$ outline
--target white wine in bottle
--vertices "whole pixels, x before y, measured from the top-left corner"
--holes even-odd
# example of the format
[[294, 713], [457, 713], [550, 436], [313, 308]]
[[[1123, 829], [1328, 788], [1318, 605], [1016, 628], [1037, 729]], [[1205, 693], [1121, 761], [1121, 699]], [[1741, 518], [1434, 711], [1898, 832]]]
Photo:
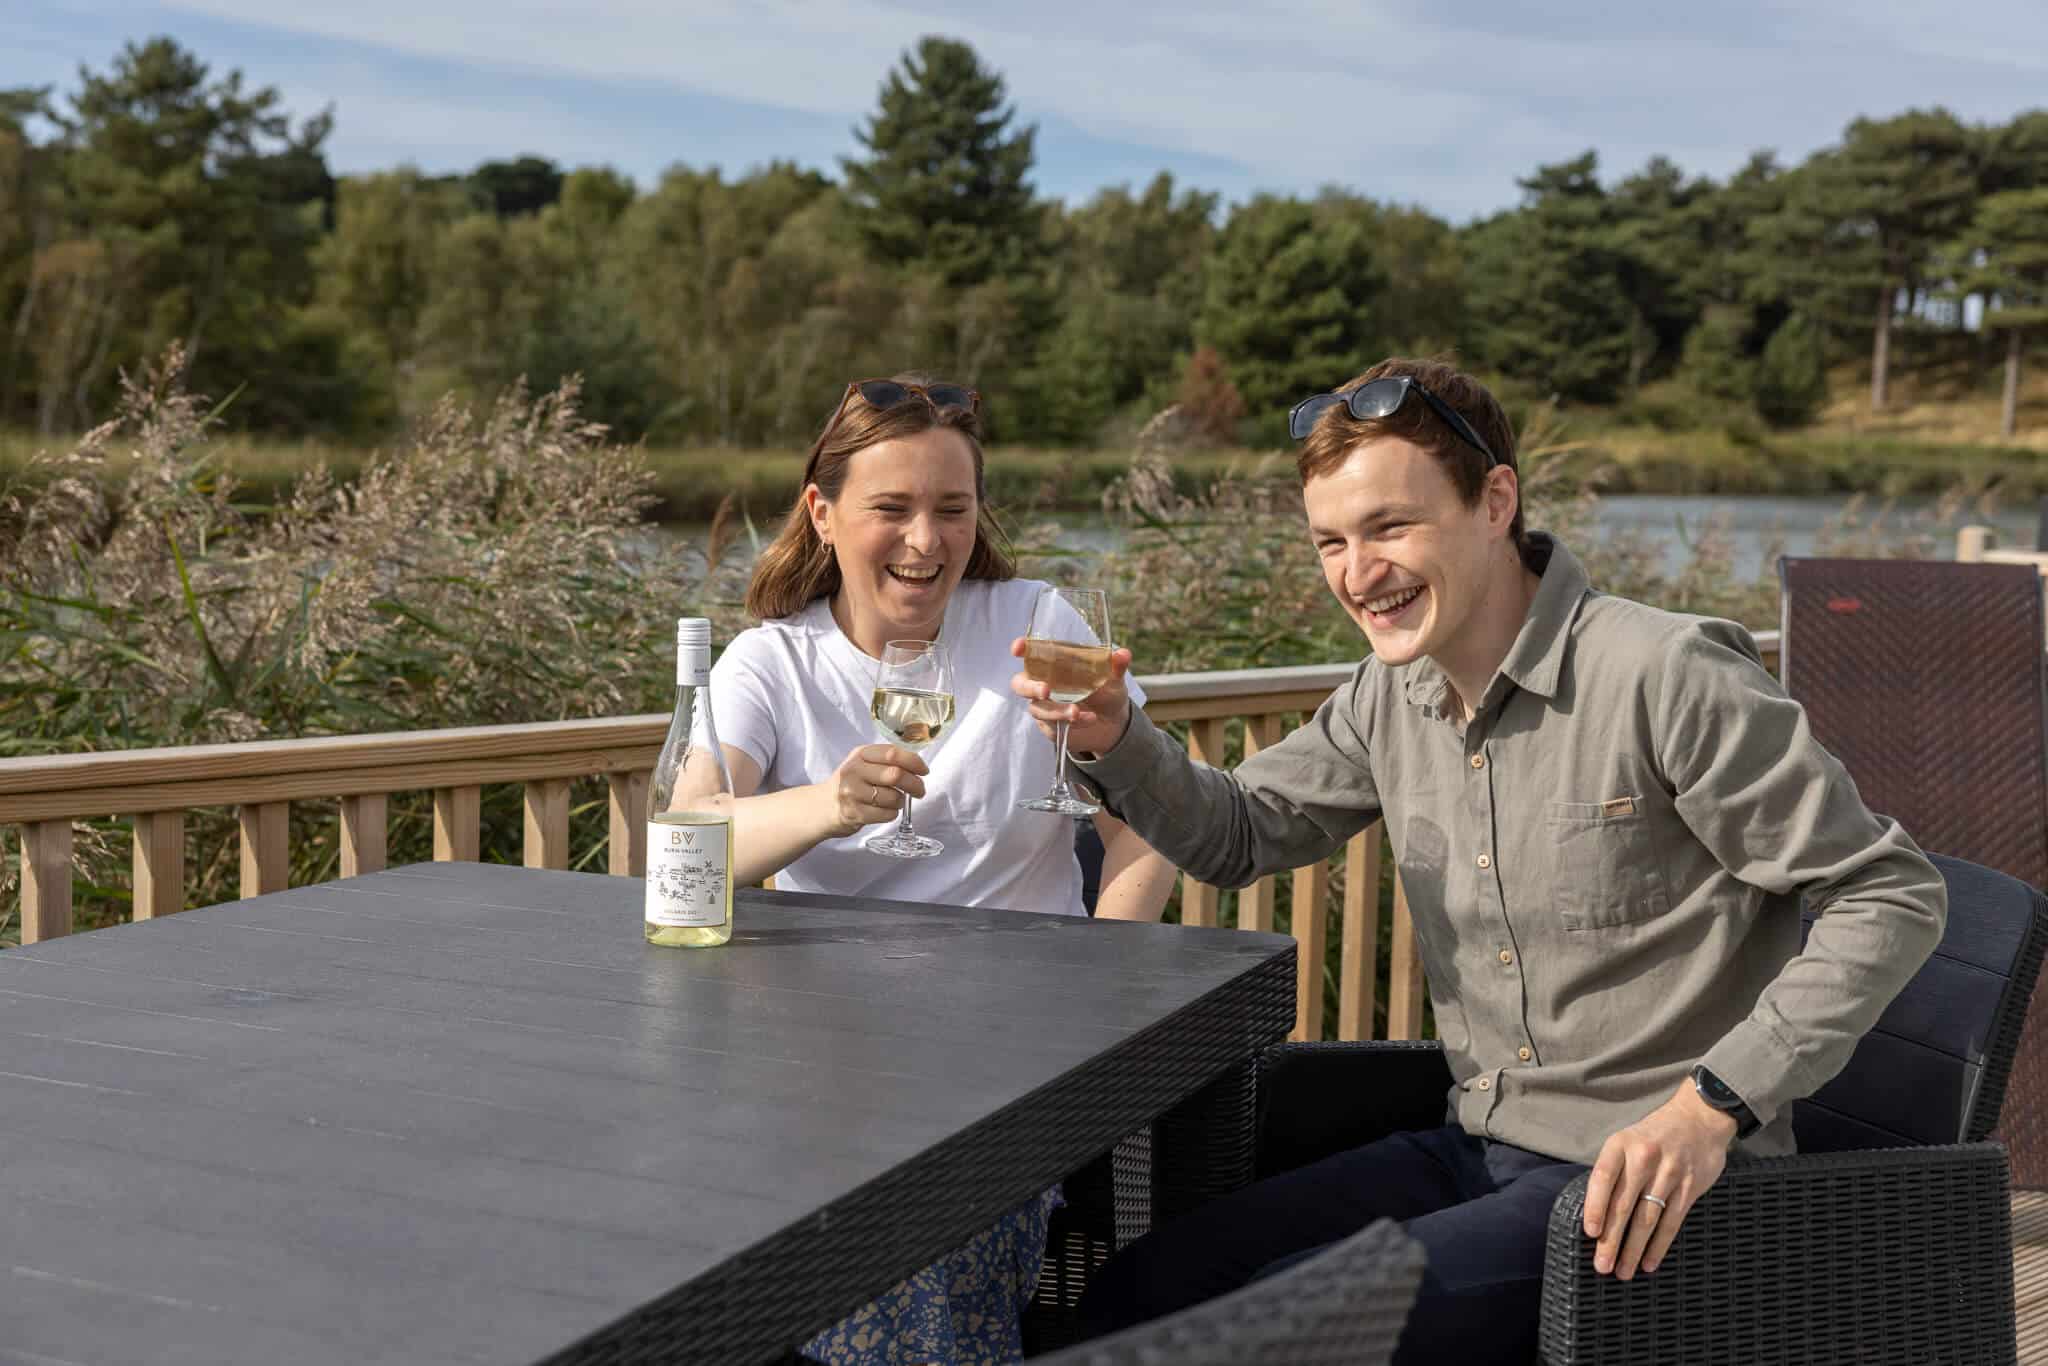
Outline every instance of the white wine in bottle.
[[716, 734], [710, 699], [710, 625], [707, 619], [683, 618], [677, 624], [677, 703], [650, 785], [646, 860], [645, 937], [649, 943], [671, 947], [710, 947], [727, 943], [732, 935], [733, 785]]

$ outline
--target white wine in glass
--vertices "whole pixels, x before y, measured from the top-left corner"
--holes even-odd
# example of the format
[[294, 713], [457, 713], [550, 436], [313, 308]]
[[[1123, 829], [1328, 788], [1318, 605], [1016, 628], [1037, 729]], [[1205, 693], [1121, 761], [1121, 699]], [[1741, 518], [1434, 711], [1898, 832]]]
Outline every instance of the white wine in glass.
[[[882, 740], [917, 753], [938, 740], [953, 718], [954, 701], [951, 665], [941, 644], [930, 641], [888, 641], [879, 664], [870, 712]], [[863, 844], [870, 851], [896, 858], [930, 857], [943, 852], [943, 842], [915, 832], [912, 821], [912, 800], [907, 792], [899, 821], [890, 831], [872, 837]]]
[[[1036, 593], [1025, 638], [1024, 668], [1028, 679], [1049, 685], [1053, 702], [1079, 702], [1112, 680], [1112, 647], [1105, 592], [1099, 589], [1046, 586]], [[1100, 805], [1085, 798], [1067, 779], [1068, 722], [1056, 723], [1057, 755], [1054, 783], [1047, 795], [1019, 802], [1022, 809], [1077, 816], [1090, 815], [1100, 810]]]

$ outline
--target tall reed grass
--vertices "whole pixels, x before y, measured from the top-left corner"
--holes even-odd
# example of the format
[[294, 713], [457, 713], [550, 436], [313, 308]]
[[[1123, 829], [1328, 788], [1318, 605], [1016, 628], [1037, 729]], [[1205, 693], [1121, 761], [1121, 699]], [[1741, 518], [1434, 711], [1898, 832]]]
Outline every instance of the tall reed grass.
[[[756, 487], [700, 461], [690, 465], [718, 494], [708, 534], [689, 540], [655, 532], [659, 453], [614, 443], [578, 415], [574, 384], [537, 398], [515, 390], [484, 411], [446, 402], [391, 448], [339, 472], [315, 459], [266, 500], [247, 497], [247, 448], [222, 436], [217, 412], [184, 388], [177, 354], [126, 384], [118, 413], [69, 449], [0, 466], [0, 755], [23, 755], [561, 719], [665, 710], [671, 700], [667, 657], [676, 615], [710, 615], [721, 642], [748, 624], [739, 605], [754, 553], [792, 491], [741, 514], [740, 491], [797, 477], [765, 461]], [[1079, 468], [1050, 455], [1007, 499], [1029, 575], [1099, 581], [1110, 587], [1118, 634], [1146, 673], [1355, 660], [1365, 645], [1326, 590], [1307, 540], [1291, 461], [1239, 453], [1169, 458], [1155, 452], [1086, 473], [1121, 532], [1121, 549], [1096, 558], [1054, 552], [1050, 515]], [[1665, 574], [1663, 549], [1644, 538], [1592, 540], [1599, 453], [1565, 438], [1553, 412], [1539, 409], [1524, 425], [1522, 462], [1530, 525], [1558, 532], [1606, 590], [1764, 626], [1776, 620], [1775, 581], [1737, 577], [1725, 524], [1699, 532], [1679, 573]], [[81, 824], [74, 899], [82, 928], [126, 917], [127, 827], [110, 820]], [[193, 812], [186, 826], [193, 905], [232, 897], [238, 862], [232, 812]], [[1933, 555], [1939, 526], [1903, 524], [1881, 507], [1853, 512], [1823, 537], [1823, 551]], [[324, 804], [296, 803], [291, 834], [295, 883], [338, 871], [336, 815]], [[572, 857], [579, 866], [604, 866], [605, 790], [595, 779], [572, 792]], [[395, 863], [431, 857], [430, 794], [393, 797], [389, 854]], [[522, 836], [518, 791], [485, 789], [482, 856], [515, 861]], [[0, 902], [13, 903], [19, 847], [11, 840], [0, 873]]]

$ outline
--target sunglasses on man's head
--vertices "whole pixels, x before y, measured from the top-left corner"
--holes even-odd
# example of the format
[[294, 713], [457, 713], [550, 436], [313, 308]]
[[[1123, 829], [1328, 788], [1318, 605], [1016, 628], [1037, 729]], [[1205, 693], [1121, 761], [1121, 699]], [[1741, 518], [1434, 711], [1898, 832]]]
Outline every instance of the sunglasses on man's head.
[[1411, 392], [1420, 395], [1455, 435], [1484, 456], [1489, 470], [1501, 462], [1463, 416], [1410, 375], [1376, 378], [1347, 392], [1321, 393], [1302, 400], [1289, 411], [1289, 435], [1297, 441], [1306, 439], [1322, 415], [1332, 408], [1343, 404], [1354, 418], [1361, 420], [1383, 419], [1397, 412]]

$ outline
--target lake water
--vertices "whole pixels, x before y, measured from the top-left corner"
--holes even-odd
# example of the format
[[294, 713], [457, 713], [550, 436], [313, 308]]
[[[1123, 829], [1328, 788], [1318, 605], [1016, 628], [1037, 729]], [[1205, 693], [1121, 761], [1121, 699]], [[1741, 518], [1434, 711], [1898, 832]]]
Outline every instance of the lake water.
[[[1933, 500], [1864, 501], [1852, 511], [1850, 498], [1699, 495], [1609, 495], [1598, 500], [1596, 526], [1600, 536], [1633, 535], [1663, 549], [1666, 571], [1674, 571], [1688, 559], [1691, 545], [1710, 527], [1722, 528], [1731, 541], [1736, 575], [1752, 579], [1766, 571], [1765, 558], [1776, 549], [1792, 556], [1814, 554], [1818, 540], [1832, 527], [1838, 534], [1846, 514], [1855, 530], [1875, 529], [1888, 541], [1896, 542], [1918, 532], [1933, 537], [1938, 557], [1953, 558], [1957, 527], [1974, 522], [1996, 527], [2002, 546], [2032, 548], [2037, 518], [2033, 507], [2002, 506], [1989, 513], [1972, 507], [1943, 523], [1939, 506]], [[1068, 550], [1099, 553], [1115, 548], [1123, 538], [1123, 528], [1098, 514], [1072, 513], [1058, 517], [1057, 545]], [[706, 526], [685, 524], [671, 528], [672, 534], [702, 540]]]

